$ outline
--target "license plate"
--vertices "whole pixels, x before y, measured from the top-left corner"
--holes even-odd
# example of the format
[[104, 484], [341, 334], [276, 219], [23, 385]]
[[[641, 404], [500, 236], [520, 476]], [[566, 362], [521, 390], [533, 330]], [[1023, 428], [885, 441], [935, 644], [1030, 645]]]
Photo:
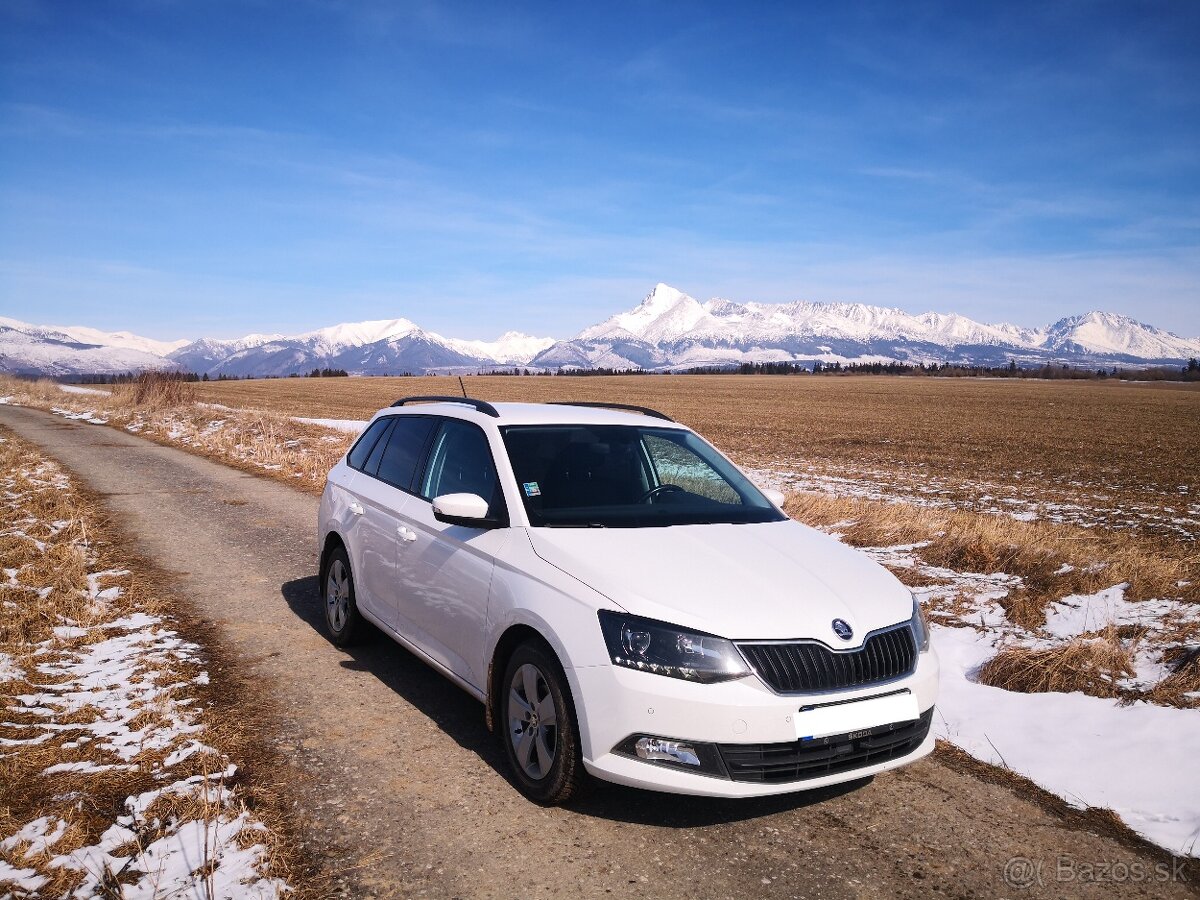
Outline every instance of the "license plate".
[[906, 692], [902, 694], [895, 694], [817, 708], [797, 713], [793, 717], [798, 739], [803, 740], [811, 738], [851, 733], [884, 725], [915, 720], [920, 717], [917, 700], [913, 694]]

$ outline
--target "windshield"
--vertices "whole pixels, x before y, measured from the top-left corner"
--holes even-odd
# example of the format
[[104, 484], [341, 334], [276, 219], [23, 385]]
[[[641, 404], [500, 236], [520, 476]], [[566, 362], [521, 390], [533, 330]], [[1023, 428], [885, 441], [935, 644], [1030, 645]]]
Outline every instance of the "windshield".
[[636, 527], [723, 523], [754, 523], [779, 521], [785, 518], [741, 473], [694, 433], [682, 429], [628, 426], [552, 425], [503, 427], [502, 434], [531, 525], [555, 527]]

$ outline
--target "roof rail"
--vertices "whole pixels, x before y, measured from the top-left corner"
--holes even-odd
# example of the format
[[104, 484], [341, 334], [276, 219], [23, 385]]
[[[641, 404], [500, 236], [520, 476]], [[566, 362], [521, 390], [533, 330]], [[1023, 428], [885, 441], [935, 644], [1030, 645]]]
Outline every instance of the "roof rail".
[[413, 396], [402, 398], [393, 403], [392, 407], [399, 407], [414, 403], [452, 403], [470, 406], [479, 412], [494, 418], [500, 418], [500, 414], [493, 405], [485, 401], [467, 397], [451, 396], [428, 395], [426, 396]]
[[597, 401], [550, 401], [550, 405], [558, 405], [597, 408], [606, 408], [640, 413], [647, 416], [671, 422], [675, 421], [665, 414], [649, 408], [621, 403]]

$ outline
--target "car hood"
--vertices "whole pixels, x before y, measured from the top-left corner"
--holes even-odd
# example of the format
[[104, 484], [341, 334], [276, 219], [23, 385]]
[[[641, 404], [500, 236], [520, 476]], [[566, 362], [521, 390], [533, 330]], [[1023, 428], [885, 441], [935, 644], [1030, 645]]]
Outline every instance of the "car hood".
[[[857, 647], [870, 631], [907, 620], [912, 612], [912, 595], [892, 574], [865, 555], [816, 530], [791, 521], [760, 524], [714, 524], [643, 528], [528, 528], [534, 551], [545, 561], [588, 585], [628, 612], [738, 640], [814, 638], [836, 648]], [[830, 626], [835, 617], [844, 620], [854, 631], [849, 641], [838, 638]]]

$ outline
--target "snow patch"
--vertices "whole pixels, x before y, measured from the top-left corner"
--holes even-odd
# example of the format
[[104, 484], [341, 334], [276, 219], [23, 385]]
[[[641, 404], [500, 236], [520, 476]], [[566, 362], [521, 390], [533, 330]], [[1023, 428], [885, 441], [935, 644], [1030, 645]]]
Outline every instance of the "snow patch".
[[354, 420], [332, 419], [297, 417], [293, 417], [294, 421], [301, 423], [354, 434], [361, 433], [369, 423], [365, 420]]
[[[1196, 748], [1200, 746], [1200, 710], [1159, 706], [1139, 701], [1128, 705], [1079, 693], [1017, 693], [978, 683], [979, 668], [1002, 649], [1013, 645], [1050, 648], [1112, 625], [1135, 624], [1152, 637], [1200, 617], [1196, 605], [1165, 600], [1126, 601], [1124, 585], [1115, 585], [1094, 594], [1066, 597], [1049, 606], [1046, 627], [1030, 633], [1009, 620], [1000, 601], [1023, 584], [1019, 577], [1003, 573], [966, 573], [924, 564], [916, 554], [919, 544], [865, 549], [879, 563], [936, 582], [913, 591], [932, 618], [931, 639], [940, 661], [940, 688], [934, 720], [935, 733], [984, 762], [1009, 768], [1076, 806], [1110, 808], [1134, 831], [1176, 854], [1200, 855], [1200, 768], [1195, 765]], [[1151, 640], [1133, 644], [1137, 674], [1121, 682], [1123, 687], [1148, 689], [1168, 674]], [[1153, 760], [1153, 765], [1140, 767], [1136, 779], [1127, 776], [1130, 759]]]
[[[997, 650], [995, 635], [968, 629], [933, 625], [930, 632], [941, 663], [940, 692], [934, 721], [937, 734], [981, 760], [1013, 770], [1077, 807], [1111, 808], [1134, 832], [1178, 855], [1200, 854], [1200, 768], [1195, 761], [1200, 742], [1200, 712], [1137, 702], [1129, 706], [1079, 693], [1015, 693], [978, 683], [972, 676]], [[1130, 760], [1153, 761], [1137, 768], [1137, 777], [1129, 777]]]
[[82, 411], [78, 412], [57, 407], [51, 407], [51, 412], [70, 420], [87, 422], [89, 424], [102, 425], [108, 424], [108, 419], [98, 415], [93, 411]]
[[[10, 755], [30, 746], [52, 746], [57, 760], [41, 771], [44, 778], [70, 778], [80, 805], [88, 801], [88, 777], [140, 771], [158, 783], [153, 789], [126, 799], [124, 812], [91, 845], [54, 855], [69, 823], [55, 815], [42, 815], [26, 823], [13, 822], [0, 842], [9, 859], [0, 859], [0, 884], [21, 896], [35, 896], [48, 884], [47, 871], [66, 869], [83, 877], [72, 898], [106, 897], [119, 873], [122, 898], [274, 898], [291, 891], [286, 882], [263, 876], [269, 862], [265, 828], [249, 816], [231, 785], [237, 767], [206, 744], [198, 701], [185, 690], [209, 680], [200, 666], [200, 648], [174, 631], [165, 618], [127, 607], [122, 616], [108, 610], [123, 594], [121, 587], [110, 582], [131, 576], [126, 569], [96, 569], [97, 554], [83, 538], [67, 530], [74, 520], [39, 522], [29, 482], [43, 490], [68, 490], [71, 480], [53, 464], [45, 460], [0, 473], [0, 488], [6, 520], [45, 530], [57, 544], [81, 548], [90, 567], [82, 593], [92, 602], [87, 623], [60, 616], [50, 638], [35, 645], [23, 644], [23, 663], [0, 652], [0, 682], [23, 681], [31, 686], [21, 694], [5, 694], [3, 752]], [[6, 587], [46, 599], [57, 595], [53, 587], [29, 581], [32, 566], [21, 566], [1, 569]], [[205, 815], [198, 819], [164, 818], [154, 803], [164, 797], [192, 798]], [[213, 775], [187, 775], [177, 767], [203, 752], [219, 763]]]
[[17, 663], [12, 656], [0, 651], [0, 683], [2, 683], [24, 677], [24, 670]]

